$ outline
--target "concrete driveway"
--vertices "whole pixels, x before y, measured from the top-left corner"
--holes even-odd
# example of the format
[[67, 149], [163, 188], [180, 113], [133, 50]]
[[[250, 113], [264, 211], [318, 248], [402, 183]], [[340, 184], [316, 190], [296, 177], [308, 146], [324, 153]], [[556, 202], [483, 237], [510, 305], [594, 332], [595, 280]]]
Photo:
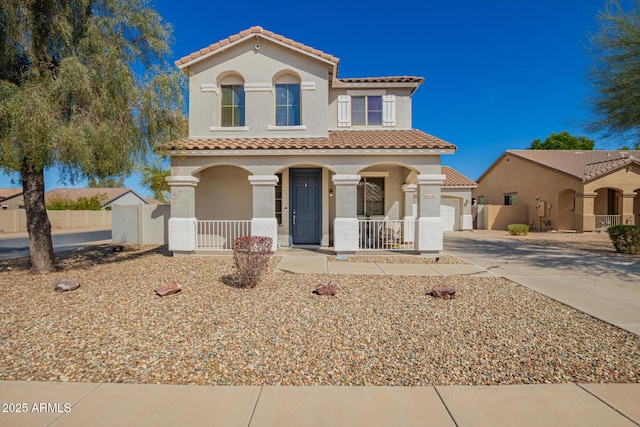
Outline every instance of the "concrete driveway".
[[602, 320], [634, 333], [640, 336], [640, 257], [634, 258], [571, 250], [538, 244], [505, 235], [504, 232], [447, 232], [444, 241], [445, 252], [513, 281], [523, 285]]

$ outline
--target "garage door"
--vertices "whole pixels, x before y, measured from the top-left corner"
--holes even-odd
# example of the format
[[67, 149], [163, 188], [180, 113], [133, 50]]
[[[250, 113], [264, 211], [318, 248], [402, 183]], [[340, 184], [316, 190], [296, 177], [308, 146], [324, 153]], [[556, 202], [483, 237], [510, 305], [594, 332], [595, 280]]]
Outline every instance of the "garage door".
[[447, 199], [441, 199], [441, 216], [443, 224], [443, 231], [452, 231], [456, 229], [457, 208], [458, 202], [454, 198], [453, 200]]

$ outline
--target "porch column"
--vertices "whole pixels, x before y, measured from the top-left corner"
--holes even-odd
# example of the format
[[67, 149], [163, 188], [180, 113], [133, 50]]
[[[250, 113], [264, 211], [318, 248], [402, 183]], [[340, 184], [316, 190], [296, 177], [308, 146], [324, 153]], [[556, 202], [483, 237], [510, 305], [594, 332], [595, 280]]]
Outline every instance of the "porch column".
[[575, 198], [575, 207], [576, 205], [575, 219], [576, 229], [583, 232], [590, 232], [596, 229], [595, 213], [594, 213], [596, 193], [576, 193]]
[[411, 243], [415, 241], [415, 217], [413, 213], [413, 201], [417, 188], [417, 184], [406, 184], [401, 187], [404, 194], [404, 206], [403, 229], [403, 241], [406, 243]]
[[423, 256], [431, 256], [435, 257], [443, 248], [443, 227], [441, 215], [441, 186], [445, 179], [445, 175], [437, 174], [424, 174], [418, 176], [418, 219], [416, 237], [416, 250]]
[[357, 212], [357, 186], [360, 181], [360, 175], [333, 175], [332, 180], [336, 188], [335, 200], [336, 208], [336, 216], [334, 220], [334, 249], [336, 253], [353, 253], [358, 250], [359, 244], [359, 238]]
[[623, 193], [622, 213], [621, 224], [626, 225], [624, 224], [634, 225], [634, 214], [633, 210], [634, 206], [634, 200], [636, 196], [635, 192], [630, 193]]
[[278, 182], [278, 177], [275, 175], [250, 175], [248, 178], [252, 186], [253, 202], [253, 216], [251, 222], [251, 235], [256, 236], [264, 236], [272, 238], [272, 251], [277, 250], [277, 221], [275, 217], [275, 186]]
[[169, 250], [172, 251], [174, 256], [182, 256], [193, 253], [196, 249], [197, 245], [197, 220], [195, 216], [195, 189], [200, 179], [193, 176], [170, 176], [165, 178], [171, 189], [171, 217], [168, 223], [168, 237]]

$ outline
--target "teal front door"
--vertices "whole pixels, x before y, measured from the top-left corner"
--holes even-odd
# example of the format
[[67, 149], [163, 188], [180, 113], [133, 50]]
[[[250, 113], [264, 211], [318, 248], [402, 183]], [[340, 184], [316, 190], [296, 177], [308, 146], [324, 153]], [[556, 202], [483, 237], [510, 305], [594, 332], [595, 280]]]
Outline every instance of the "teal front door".
[[309, 168], [292, 168], [290, 171], [290, 226], [293, 244], [320, 244], [321, 238], [321, 205], [322, 201], [321, 192], [321, 179], [322, 173], [321, 169]]

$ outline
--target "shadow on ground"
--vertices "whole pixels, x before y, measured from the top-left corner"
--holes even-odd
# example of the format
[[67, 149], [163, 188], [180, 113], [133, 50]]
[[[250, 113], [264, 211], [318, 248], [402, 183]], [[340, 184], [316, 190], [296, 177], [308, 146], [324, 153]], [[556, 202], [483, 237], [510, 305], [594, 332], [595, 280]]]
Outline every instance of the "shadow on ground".
[[588, 271], [594, 276], [605, 276], [613, 274], [625, 281], [637, 281], [640, 274], [640, 257], [634, 256], [618, 256], [614, 253], [578, 251], [535, 242], [500, 239], [480, 239], [463, 234], [455, 236], [451, 235], [445, 237], [445, 249], [454, 253], [460, 253], [462, 257], [468, 259], [475, 256], [494, 259], [497, 265], [516, 261], [530, 267], [549, 268], [570, 272], [575, 270]]
[[[110, 244], [99, 245], [57, 252], [55, 253], [56, 267], [56, 271], [63, 271], [73, 269], [86, 269], [98, 265], [102, 265], [115, 263], [138, 259], [152, 255], [172, 256], [166, 245], [149, 247], [131, 246], [124, 246], [123, 250], [119, 252], [114, 252], [114, 245]], [[31, 270], [32, 266], [30, 257], [24, 257], [4, 261], [0, 261], [0, 272], [10, 271], [22, 271]]]

